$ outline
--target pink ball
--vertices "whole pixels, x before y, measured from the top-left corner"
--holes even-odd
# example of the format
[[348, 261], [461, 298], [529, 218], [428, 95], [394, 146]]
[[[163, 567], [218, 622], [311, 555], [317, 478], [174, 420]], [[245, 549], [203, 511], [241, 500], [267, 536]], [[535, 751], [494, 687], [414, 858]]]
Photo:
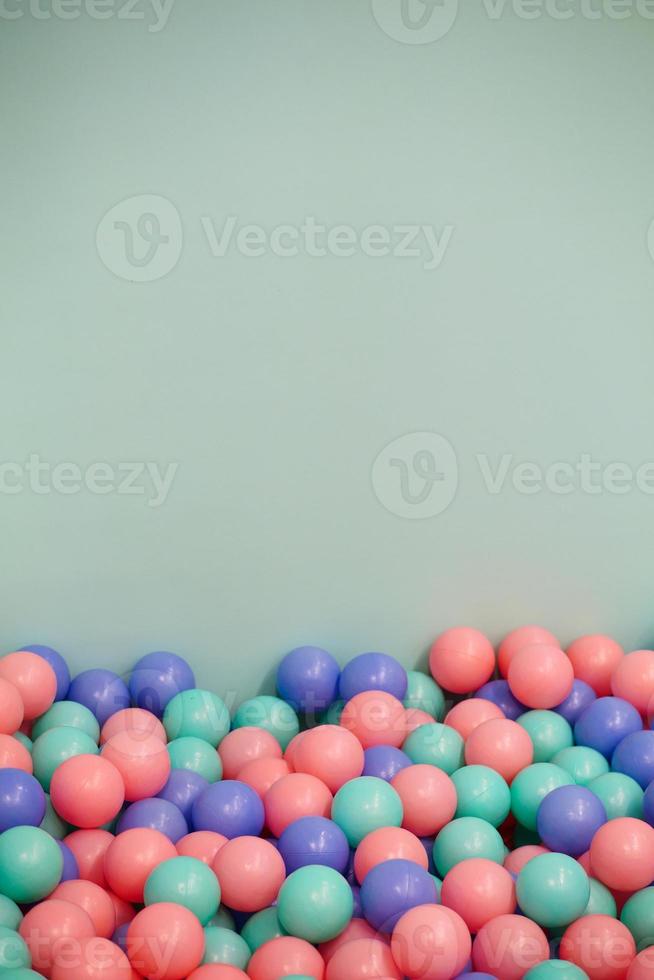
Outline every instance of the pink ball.
[[590, 862], [593, 875], [609, 888], [621, 891], [634, 891], [644, 888], [654, 880], [654, 828], [640, 819], [625, 817], [611, 820], [599, 828], [592, 840], [590, 850]]
[[29, 721], [43, 714], [53, 703], [56, 695], [57, 679], [54, 670], [45, 659], [30, 651], [22, 651], [8, 654], [0, 659], [0, 677], [13, 685], [19, 692], [24, 708], [24, 718]]
[[395, 962], [389, 944], [377, 938], [360, 938], [341, 945], [331, 957], [327, 965], [326, 980], [366, 980], [370, 978], [388, 980], [402, 980], [401, 975]]
[[229, 840], [221, 834], [211, 831], [196, 831], [185, 836], [178, 840], [176, 846], [178, 855], [196, 858], [211, 867], [216, 855], [222, 846]]
[[239, 772], [249, 762], [262, 758], [282, 758], [282, 749], [276, 738], [264, 729], [252, 726], [246, 726], [229, 732], [222, 740], [217, 750], [222, 763], [224, 779], [236, 779]]
[[144, 900], [143, 893], [145, 882], [150, 873], [162, 862], [178, 856], [178, 852], [174, 844], [162, 832], [149, 828], [133, 828], [122, 832], [111, 842], [104, 855], [104, 872], [107, 884], [115, 894], [125, 901], [142, 904]]
[[123, 731], [111, 736], [102, 748], [101, 756], [113, 764], [122, 777], [125, 789], [125, 799], [130, 802], [156, 796], [165, 785], [171, 770], [171, 764], [166, 745], [157, 735], [138, 732]]
[[126, 708], [115, 713], [106, 721], [101, 730], [100, 744], [103, 745], [114, 736], [123, 733], [128, 733], [134, 736], [155, 736], [165, 743], [167, 739], [164, 727], [160, 720], [153, 713], [141, 708]]
[[1, 677], [0, 678], [0, 733], [10, 735], [19, 730], [23, 722], [24, 716], [24, 708], [22, 699], [18, 690], [13, 684]]
[[500, 644], [498, 652], [498, 667], [502, 676], [506, 678], [511, 660], [519, 650], [526, 646], [539, 644], [559, 646], [557, 638], [549, 631], [541, 627], [532, 625], [518, 628], [508, 633]]
[[183, 980], [199, 966], [204, 952], [204, 931], [199, 921], [191, 911], [181, 905], [170, 903], [156, 903], [141, 910], [129, 925], [127, 935], [127, 952], [133, 968], [149, 980]]
[[270, 788], [277, 781], [290, 773], [290, 768], [286, 761], [280, 758], [260, 758], [247, 763], [237, 775], [238, 780], [252, 787], [262, 799]]
[[504, 868], [515, 875], [519, 874], [526, 864], [535, 857], [539, 856], [543, 854], [550, 853], [548, 849], [540, 845], [524, 845], [509, 853], [504, 860]]
[[354, 870], [358, 882], [362, 883], [368, 872], [379, 864], [389, 860], [403, 859], [415, 862], [426, 870], [428, 869], [428, 857], [421, 841], [412, 833], [406, 829], [391, 827], [383, 827], [375, 830], [365, 836], [356, 849], [354, 860]]
[[638, 650], [624, 656], [619, 662], [612, 675], [611, 682], [612, 693], [617, 697], [627, 700], [639, 710], [641, 714], [646, 715], [650, 700], [654, 695], [654, 650]]
[[255, 912], [272, 905], [276, 901], [279, 890], [286, 877], [286, 871], [284, 861], [277, 849], [267, 841], [256, 837], [242, 836], [230, 840], [220, 848], [213, 862], [213, 868], [221, 887], [222, 901], [231, 909], [242, 912]]
[[654, 975], [654, 946], [650, 946], [644, 950], [632, 961], [627, 974], [627, 980], [650, 980]]
[[206, 964], [199, 967], [189, 975], [188, 980], [248, 980], [248, 975], [236, 967], [225, 964]]
[[111, 936], [116, 928], [115, 913], [114, 905], [108, 893], [93, 882], [75, 879], [61, 883], [51, 894], [51, 898], [76, 905], [88, 914], [93, 924], [96, 936], [107, 938]]
[[482, 698], [470, 698], [460, 702], [449, 711], [444, 719], [444, 723], [455, 729], [465, 740], [477, 726], [489, 720], [505, 718], [503, 711], [494, 703]]
[[284, 936], [266, 942], [254, 953], [248, 964], [248, 975], [251, 980], [282, 980], [283, 977], [297, 975], [311, 977], [315, 980], [324, 980], [324, 963], [318, 951], [305, 940], [289, 936]]
[[136, 914], [136, 910], [130, 902], [121, 898], [113, 892], [109, 891], [108, 894], [114, 906], [116, 929], [123, 925], [132, 921]]
[[574, 680], [574, 673], [572, 665], [566, 654], [556, 646], [538, 644], [524, 647], [516, 653], [510, 664], [507, 677], [511, 691], [518, 700], [530, 708], [548, 709], [557, 706], [570, 694]]
[[518, 773], [533, 762], [533, 744], [526, 730], [516, 722], [508, 719], [495, 719], [483, 723], [473, 730], [465, 744], [465, 761], [467, 765], [485, 765], [499, 773], [509, 784]]
[[333, 725], [322, 725], [305, 733], [304, 737], [297, 745], [294, 760], [294, 771], [308, 773], [318, 778], [334, 793], [346, 782], [361, 775], [365, 761], [363, 748], [357, 737], [344, 727]]
[[486, 636], [478, 630], [467, 627], [458, 627], [447, 630], [438, 637], [431, 647], [429, 658], [429, 666], [432, 676], [440, 686], [453, 693], [464, 694], [472, 692], [486, 683], [492, 675], [495, 668], [495, 653], [492, 645]]
[[297, 748], [304, 737], [307, 733], [306, 731], [302, 731], [293, 737], [287, 746], [283, 756], [291, 772], [295, 771], [295, 759]]
[[125, 790], [122, 776], [116, 767], [107, 759], [91, 754], [84, 754], [65, 760], [55, 771], [51, 781], [50, 794], [52, 803], [56, 811], [63, 819], [80, 828], [98, 828], [114, 818], [120, 810], [125, 798]]
[[549, 958], [549, 948], [547, 938], [544, 932], [536, 923], [521, 915], [509, 914], [499, 916], [486, 923], [478, 933], [473, 944], [472, 957], [475, 970], [500, 977], [504, 980], [520, 980], [528, 970]]
[[488, 922], [499, 915], [512, 914], [516, 911], [516, 897], [514, 880], [508, 870], [494, 862], [483, 858], [472, 858], [461, 862], [453, 867], [444, 878], [441, 891], [441, 903], [459, 914], [472, 934], [476, 933]]
[[575, 677], [590, 685], [600, 698], [611, 694], [611, 676], [624, 656], [624, 649], [614, 640], [608, 636], [598, 634], [583, 636], [572, 642], [566, 651], [573, 667]]
[[11, 735], [5, 734], [0, 734], [0, 768], [13, 768], [20, 769], [30, 774], [33, 774], [33, 766], [31, 754], [24, 745]]
[[437, 718], [422, 710], [417, 708], [408, 708], [405, 712], [405, 726], [407, 735], [411, 734], [415, 729], [425, 724], [433, 724]]
[[573, 963], [585, 971], [590, 980], [623, 980], [636, 954], [636, 947], [631, 933], [618, 919], [604, 915], [590, 915], [578, 919], [567, 928], [561, 941], [559, 957]]
[[309, 816], [318, 816], [329, 817], [331, 812], [332, 794], [322, 781], [311, 775], [302, 773], [291, 773], [274, 783], [264, 796], [264, 805], [267, 825], [274, 837], [279, 837], [289, 824], [302, 817]]
[[453, 818], [457, 805], [457, 795], [453, 781], [446, 773], [434, 766], [427, 764], [419, 764], [409, 766], [399, 771], [390, 783], [401, 798], [404, 813], [402, 827], [419, 837], [434, 836], [447, 823]]
[[359, 939], [380, 939], [385, 942], [383, 934], [378, 935], [375, 930], [365, 919], [359, 918], [353, 918], [343, 931], [335, 938], [319, 945], [318, 949], [327, 965], [334, 954], [340, 947], [346, 943]]
[[66, 901], [47, 899], [31, 908], [25, 915], [20, 924], [18, 931], [27, 945], [31, 955], [33, 969], [49, 977], [56, 958], [75, 950], [76, 941], [95, 936], [94, 926], [88, 914], [78, 905]]
[[64, 839], [64, 843], [70, 848], [77, 862], [80, 878], [92, 881], [102, 887], [106, 887], [106, 879], [104, 871], [104, 855], [114, 839], [114, 835], [103, 829], [78, 830], [71, 833]]
[[94, 937], [81, 940], [74, 957], [62, 959], [62, 962], [54, 966], [52, 974], [52, 980], [132, 980], [133, 975], [128, 958], [119, 946], [105, 938]]
[[[340, 719], [340, 725], [353, 735], [364, 749], [382, 744], [400, 747], [406, 737], [406, 710], [401, 701], [385, 691], [363, 691], [349, 700], [344, 707]], [[307, 739], [306, 735], [297, 752], [298, 759]]]
[[404, 975], [412, 980], [449, 980], [461, 973], [470, 956], [471, 948], [471, 938], [466, 924], [457, 913], [446, 907], [437, 905], [422, 905], [409, 910], [400, 919], [392, 932], [391, 947], [394, 960]]

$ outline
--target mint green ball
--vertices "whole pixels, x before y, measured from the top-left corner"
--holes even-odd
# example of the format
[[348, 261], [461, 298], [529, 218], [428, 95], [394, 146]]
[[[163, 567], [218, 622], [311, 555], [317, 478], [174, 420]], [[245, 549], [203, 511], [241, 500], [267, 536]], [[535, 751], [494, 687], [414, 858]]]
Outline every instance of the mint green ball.
[[277, 907], [268, 907], [252, 915], [241, 929], [241, 935], [253, 953], [263, 945], [271, 940], [288, 934], [279, 921], [278, 911]]
[[29, 751], [31, 755], [33, 747], [33, 740], [26, 735], [22, 731], [18, 731], [13, 733], [13, 737]]
[[71, 826], [63, 820], [55, 810], [51, 802], [50, 796], [46, 792], [46, 808], [44, 817], [39, 827], [48, 833], [57, 840], [63, 840], [71, 831]]
[[518, 876], [516, 884], [516, 895], [519, 908], [527, 916], [540, 925], [548, 928], [566, 925], [582, 916], [590, 898], [590, 886], [587, 874], [576, 860], [564, 854], [551, 853], [538, 856], [527, 862]]
[[567, 961], [553, 959], [542, 962], [531, 968], [528, 972], [524, 974], [523, 980], [588, 980], [588, 975], [579, 967]]
[[364, 776], [347, 781], [337, 792], [333, 801], [331, 818], [345, 834], [351, 847], [355, 848], [368, 833], [383, 827], [400, 827], [403, 819], [403, 806], [399, 795], [391, 785], [381, 778]]
[[568, 772], [558, 766], [548, 763], [535, 763], [522, 770], [514, 779], [511, 786], [511, 809], [517, 821], [527, 829], [531, 831], [536, 831], [537, 825], [536, 819], [538, 808], [545, 796], [560, 786], [571, 785], [574, 781]]
[[63, 868], [63, 858], [57, 842], [47, 833], [39, 828], [20, 826], [11, 828], [0, 835], [0, 892], [19, 904], [26, 904], [38, 901], [48, 895], [60, 881]]
[[0, 893], [0, 925], [11, 930], [17, 930], [23, 918], [23, 914], [16, 903], [6, 896]]
[[620, 817], [631, 817], [643, 820], [643, 803], [644, 791], [634, 779], [627, 775], [615, 772], [609, 772], [591, 781], [587, 786], [603, 803], [609, 821]]
[[558, 751], [550, 761], [568, 772], [576, 784], [587, 787], [591, 781], [609, 772], [609, 764], [606, 758], [596, 750], [586, 746], [574, 746]]
[[341, 933], [351, 920], [353, 912], [353, 897], [351, 888], [345, 878], [332, 868], [320, 865], [307, 865], [293, 872], [282, 885], [278, 897], [278, 912], [280, 922], [289, 934], [315, 944], [331, 940]]
[[339, 725], [346, 702], [342, 699], [338, 699], [331, 704], [326, 710], [318, 714], [318, 720], [319, 724], [335, 725]]
[[533, 763], [549, 762], [556, 753], [562, 750], [573, 746], [573, 733], [570, 725], [565, 718], [553, 711], [545, 710], [531, 710], [517, 718], [517, 723], [526, 730], [532, 741], [534, 749]]
[[144, 891], [144, 904], [147, 906], [163, 902], [172, 902], [186, 907], [196, 916], [202, 925], [206, 925], [217, 912], [220, 901], [221, 892], [217, 877], [209, 866], [196, 858], [181, 856], [166, 860], [160, 864], [151, 872], [146, 881]]
[[456, 770], [451, 777], [457, 791], [457, 802], [456, 817], [478, 817], [497, 827], [504, 822], [510, 812], [511, 802], [510, 789], [503, 777], [489, 767], [481, 765], [470, 765]]
[[440, 723], [428, 723], [417, 728], [408, 736], [402, 747], [403, 751], [407, 754], [414, 764], [429, 764], [434, 765], [448, 774], [452, 773], [464, 765], [464, 743], [462, 738], [455, 729]]
[[57, 767], [67, 759], [84, 754], [98, 754], [99, 750], [95, 741], [85, 732], [78, 728], [66, 727], [58, 727], [47, 730], [34, 741], [32, 755], [34, 775], [45, 791], [49, 792], [51, 779]]
[[220, 905], [216, 913], [211, 918], [207, 924], [209, 926], [215, 926], [234, 931], [236, 927], [234, 917], [230, 910], [223, 905]]
[[445, 710], [445, 698], [442, 690], [436, 682], [428, 675], [420, 671], [407, 671], [407, 689], [403, 703], [406, 708], [415, 708], [426, 712], [431, 715], [437, 720], [442, 720]]
[[0, 926], [0, 971], [9, 970], [13, 973], [14, 969], [25, 968], [31, 967], [31, 957], [26, 944], [20, 935], [15, 931], [5, 926]]
[[260, 695], [243, 703], [235, 713], [232, 723], [234, 729], [250, 726], [263, 728], [275, 737], [284, 751], [292, 739], [299, 731], [299, 721], [297, 713], [287, 702], [279, 698], [268, 695]]
[[83, 705], [73, 701], [60, 701], [55, 703], [33, 723], [32, 738], [36, 739], [50, 729], [62, 727], [75, 728], [84, 732], [97, 744], [100, 738], [100, 725], [91, 711]]
[[172, 769], [186, 769], [197, 773], [211, 783], [218, 781], [222, 778], [222, 762], [215, 748], [209, 743], [199, 738], [190, 736], [185, 736], [173, 740], [168, 743], [167, 747]]
[[163, 715], [163, 724], [169, 740], [185, 737], [195, 737], [205, 741], [215, 748], [230, 730], [230, 717], [227, 707], [221, 698], [209, 691], [200, 689], [189, 689], [178, 693], [168, 702]]
[[10, 973], [0, 969], [0, 977], [5, 978], [5, 980], [45, 980], [43, 975], [26, 967], [22, 967], [10, 971]]
[[205, 950], [202, 964], [227, 964], [244, 971], [249, 961], [251, 954], [250, 948], [244, 939], [235, 931], [222, 927], [207, 925], [204, 930], [205, 940]]
[[442, 878], [456, 865], [462, 861], [471, 858], [485, 858], [502, 865], [505, 857], [505, 848], [501, 837], [496, 828], [485, 820], [474, 817], [461, 817], [453, 820], [440, 831], [435, 840], [433, 847], [433, 857], [438, 875]]
[[612, 894], [606, 886], [597, 879], [589, 877], [590, 891], [590, 895], [589, 900], [583, 915], [605, 915], [611, 917], [617, 917], [617, 906]]
[[648, 887], [634, 893], [623, 906], [620, 916], [621, 921], [631, 933], [639, 951], [643, 950], [648, 947], [654, 945], [654, 887]]

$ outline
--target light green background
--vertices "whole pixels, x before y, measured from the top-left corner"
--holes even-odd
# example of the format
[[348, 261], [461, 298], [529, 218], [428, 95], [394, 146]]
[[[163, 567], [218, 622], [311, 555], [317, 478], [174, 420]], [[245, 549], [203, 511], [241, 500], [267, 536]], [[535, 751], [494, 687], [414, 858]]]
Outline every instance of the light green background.
[[[414, 665], [440, 629], [464, 622], [497, 637], [515, 625], [536, 620], [554, 630], [564, 642], [587, 630], [609, 631], [629, 648], [652, 643], [653, 497], [636, 490], [623, 494], [486, 492], [475, 456], [486, 453], [494, 468], [504, 453], [545, 466], [586, 453], [601, 462], [652, 460], [654, 262], [646, 242], [654, 211], [654, 22], [639, 15], [590, 19], [571, 1], [572, 18], [489, 16], [481, 0], [462, 3], [451, 31], [434, 43], [404, 44], [381, 30], [368, 3], [349, 0], [177, 0], [162, 31], [146, 20], [37, 18], [25, 5], [16, 20], [0, 20], [3, 163], [1, 459], [22, 462], [32, 453], [51, 463], [146, 460], [180, 464], [170, 495], [158, 509], [136, 495], [2, 494], [1, 646], [7, 650], [34, 640], [61, 648], [76, 669], [97, 663], [124, 669], [148, 649], [175, 649], [192, 660], [203, 683], [249, 695], [284, 651], [306, 641], [324, 645], [342, 660], [366, 649], [386, 650]], [[200, 219], [209, 215], [220, 228], [229, 214], [268, 229], [313, 217], [329, 225], [422, 224], [454, 228], [442, 265], [426, 271], [418, 258], [211, 255]], [[458, 491], [448, 510], [427, 520], [404, 519], [384, 508], [373, 490], [370, 467], [385, 446], [405, 433], [443, 433], [459, 459]], [[176, 206], [184, 231], [178, 265], [158, 281], [130, 283], [105, 267], [96, 248], [96, 228], [109, 208], [136, 195], [161, 195]]]

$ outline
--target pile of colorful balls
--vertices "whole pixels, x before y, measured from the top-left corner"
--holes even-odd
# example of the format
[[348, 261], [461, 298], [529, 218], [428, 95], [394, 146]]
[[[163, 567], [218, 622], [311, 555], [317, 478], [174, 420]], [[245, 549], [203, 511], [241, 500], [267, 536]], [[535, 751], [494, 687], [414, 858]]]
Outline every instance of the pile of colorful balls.
[[493, 980], [654, 980], [654, 650], [630, 652], [605, 635], [583, 636], [563, 651], [553, 634], [533, 625], [510, 632], [496, 651], [483, 632], [455, 627], [438, 636], [429, 653], [429, 673], [407, 669], [386, 653], [363, 653], [341, 667], [330, 653], [311, 645], [290, 651], [277, 668], [277, 693], [238, 702], [234, 692], [199, 689], [189, 663], [172, 652], [149, 653], [124, 678], [107, 669], [89, 669], [72, 678], [62, 655], [38, 644], [0, 658], [0, 979], [17, 980], [283, 980]]

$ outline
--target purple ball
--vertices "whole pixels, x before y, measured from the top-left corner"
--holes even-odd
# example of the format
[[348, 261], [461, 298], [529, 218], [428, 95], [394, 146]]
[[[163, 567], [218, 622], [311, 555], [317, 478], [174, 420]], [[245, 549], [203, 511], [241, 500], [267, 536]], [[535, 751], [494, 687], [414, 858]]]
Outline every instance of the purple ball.
[[127, 933], [129, 928], [130, 922], [127, 922], [117, 927], [112, 936], [112, 941], [121, 948], [123, 952], [127, 952]]
[[195, 676], [189, 664], [182, 658], [176, 654], [164, 651], [157, 651], [145, 655], [137, 661], [130, 676], [129, 689], [133, 704], [150, 711], [158, 717], [162, 716], [166, 706], [176, 694], [195, 687]]
[[467, 972], [458, 975], [454, 980], [497, 980], [497, 977], [488, 973], [482, 972]]
[[46, 660], [54, 670], [56, 676], [57, 682], [55, 701], [65, 700], [67, 696], [71, 681], [71, 677], [69, 669], [64, 657], [57, 651], [51, 647], [37, 644], [25, 646], [21, 650], [34, 653]]
[[92, 711], [101, 726], [114, 714], [130, 706], [130, 697], [128, 689], [123, 680], [111, 670], [98, 668], [85, 671], [79, 674], [72, 680], [68, 693], [68, 699], [82, 704]]
[[119, 834], [126, 830], [141, 827], [151, 828], [160, 831], [174, 843], [188, 833], [188, 825], [182, 813], [177, 806], [167, 800], [154, 797], [141, 800], [130, 804], [120, 817], [115, 832]]
[[185, 769], [173, 769], [163, 789], [157, 794], [158, 798], [166, 800], [174, 804], [182, 813], [186, 821], [190, 823], [192, 805], [196, 798], [210, 785], [205, 778], [193, 771]]
[[636, 731], [626, 736], [614, 750], [611, 761], [611, 770], [630, 776], [645, 790], [654, 780], [654, 730]]
[[542, 842], [552, 851], [563, 853], [576, 858], [587, 851], [596, 832], [607, 820], [607, 814], [601, 801], [591, 790], [579, 785], [565, 785], [553, 790], [544, 797], [537, 811], [537, 829]]
[[561, 715], [569, 724], [573, 726], [584, 711], [590, 704], [596, 700], [596, 695], [592, 687], [582, 680], [575, 679], [570, 693], [566, 699], [553, 709], [557, 713]]
[[433, 837], [425, 837], [419, 838], [422, 845], [426, 853], [428, 861], [428, 870], [431, 874], [436, 875], [436, 869], [434, 861], [433, 854], [435, 840], [435, 836]]
[[592, 748], [598, 751], [606, 757], [610, 757], [617, 746], [626, 736], [643, 729], [641, 716], [635, 707], [623, 699], [609, 696], [596, 699], [587, 707], [578, 719], [574, 727], [575, 744]]
[[321, 648], [310, 646], [303, 646], [290, 651], [283, 659], [278, 667], [276, 683], [279, 695], [296, 709], [310, 715], [327, 708], [337, 697], [340, 672], [339, 664], [331, 654]]
[[652, 826], [654, 826], [654, 783], [651, 783], [648, 787], [644, 794], [643, 801], [644, 820]]
[[192, 822], [194, 831], [207, 830], [219, 833], [230, 839], [240, 836], [259, 836], [264, 825], [265, 817], [263, 804], [259, 796], [248, 784], [235, 780], [223, 780], [210, 785], [197, 797], [192, 806]]
[[350, 661], [344, 668], [340, 675], [339, 686], [340, 697], [347, 701], [359, 693], [371, 690], [377, 690], [384, 691], [393, 695], [401, 701], [405, 697], [408, 680], [406, 670], [396, 659], [384, 653], [371, 652], [359, 655]]
[[279, 839], [278, 849], [285, 862], [287, 876], [305, 865], [320, 865], [330, 867], [342, 874], [346, 871], [350, 855], [349, 845], [346, 836], [337, 824], [324, 817], [307, 816], [294, 821], [284, 830]]
[[419, 865], [413, 862], [401, 859], [395, 859], [380, 863], [371, 869], [366, 876], [361, 887], [361, 904], [365, 918], [372, 927], [381, 932], [390, 933], [404, 913], [413, 908], [425, 904], [436, 904], [438, 900], [435, 882], [429, 873]]
[[0, 769], [0, 833], [17, 826], [28, 826], [39, 827], [45, 815], [46, 807], [46, 799], [44, 791], [36, 778], [20, 769], [14, 768]]
[[413, 764], [410, 758], [401, 750], [389, 745], [377, 745], [365, 750], [364, 755], [365, 762], [362, 775], [377, 777], [390, 782], [399, 771]]
[[364, 918], [361, 902], [361, 887], [355, 884], [350, 884], [353, 900], [353, 918]]
[[79, 870], [76, 858], [70, 848], [63, 841], [56, 841], [59, 847], [63, 858], [63, 870], [60, 882], [79, 879]]
[[511, 720], [515, 720], [529, 709], [518, 701], [512, 693], [506, 680], [500, 679], [489, 681], [475, 692], [474, 697], [484, 699], [490, 701], [498, 706], [503, 712], [506, 718]]

